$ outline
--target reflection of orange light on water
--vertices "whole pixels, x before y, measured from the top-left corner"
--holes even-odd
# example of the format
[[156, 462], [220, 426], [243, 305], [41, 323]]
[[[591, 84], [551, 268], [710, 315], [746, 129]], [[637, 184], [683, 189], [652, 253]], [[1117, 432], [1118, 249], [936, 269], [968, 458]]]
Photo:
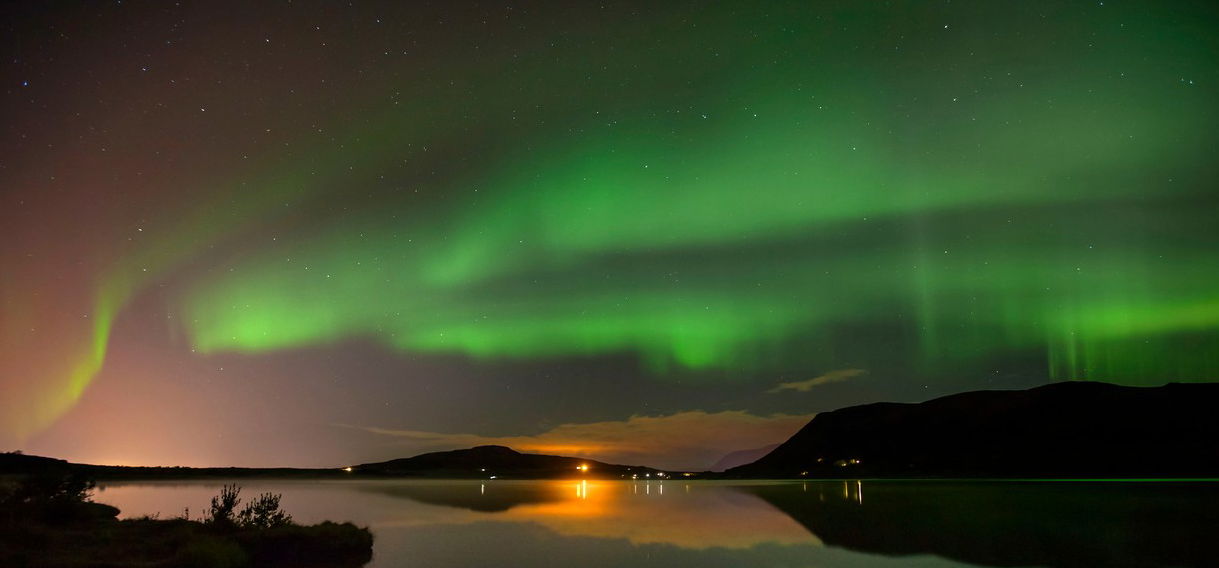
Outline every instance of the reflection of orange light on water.
[[634, 543], [666, 543], [689, 548], [707, 548], [711, 547], [746, 548], [765, 542], [785, 544], [820, 544], [819, 540], [791, 518], [755, 497], [721, 491], [692, 491], [687, 483], [685, 491], [665, 492], [661, 482], [593, 482], [581, 481], [554, 482], [552, 487], [559, 502], [523, 505], [495, 515], [499, 519], [539, 523], [562, 535], [628, 539]]
[[557, 502], [516, 507], [509, 511], [509, 513], [520, 511], [530, 517], [538, 516], [545, 517], [591, 517], [607, 514], [607, 494], [597, 489], [602, 485], [582, 480], [578, 482], [563, 485], [562, 495], [570, 495], [574, 494], [574, 498], [568, 497]]

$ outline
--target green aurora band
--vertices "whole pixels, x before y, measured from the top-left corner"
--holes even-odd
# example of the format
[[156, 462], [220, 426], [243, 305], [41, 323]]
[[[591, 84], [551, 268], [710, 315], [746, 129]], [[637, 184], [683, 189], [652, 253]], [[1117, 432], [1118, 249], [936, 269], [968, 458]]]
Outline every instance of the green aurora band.
[[[925, 377], [994, 368], [1016, 356], [1043, 360], [1047, 377], [1146, 383], [1219, 378], [1219, 233], [1216, 165], [1219, 51], [1213, 6], [1199, 5], [992, 4], [946, 9], [844, 3], [811, 9], [804, 2], [753, 12], [676, 10], [626, 22], [586, 19], [479, 42], [460, 38], [404, 69], [383, 69], [355, 91], [348, 113], [325, 122], [325, 134], [256, 156], [249, 171], [225, 172], [192, 185], [178, 209], [159, 211], [142, 240], [129, 242], [127, 228], [97, 238], [106, 267], [92, 278], [93, 317], [60, 334], [64, 361], [7, 403], [5, 429], [21, 438], [41, 430], [74, 405], [105, 362], [113, 323], [131, 302], [155, 284], [171, 282], [172, 306], [197, 351], [261, 353], [365, 338], [408, 352], [459, 354], [486, 361], [633, 354], [655, 375], [745, 376], [785, 369], [822, 369], [841, 364], [843, 343]], [[22, 315], [24, 291], [14, 285], [6, 300], [5, 337], [17, 354], [37, 313]], [[867, 329], [899, 337], [880, 346]], [[279, 238], [252, 243], [250, 236], [273, 233]]]
[[[500, 79], [496, 62], [463, 70], [466, 98], [448, 91], [421, 94], [417, 106], [387, 112], [372, 130], [352, 134], [350, 155], [364, 169], [377, 169], [409, 141], [479, 157], [451, 179], [411, 182], [452, 197], [427, 203], [394, 196], [343, 201], [347, 211], [281, 245], [243, 254], [228, 267], [201, 278], [180, 298], [189, 334], [199, 352], [265, 352], [364, 337], [405, 351], [465, 354], [480, 359], [561, 357], [633, 352], [658, 376], [672, 369], [756, 371], [795, 361], [814, 367], [825, 354], [815, 346], [846, 324], [898, 327], [915, 347], [914, 366], [925, 373], [1012, 353], [1035, 353], [1044, 358], [1049, 378], [1155, 382], [1219, 377], [1219, 264], [1214, 261], [1215, 174], [1207, 149], [1215, 144], [1215, 90], [1181, 78], [1215, 79], [1215, 40], [1203, 30], [1147, 14], [1136, 26], [1112, 14], [1101, 36], [1073, 39], [1070, 21], [1021, 41], [1059, 47], [1009, 52], [1009, 34], [986, 40], [941, 29], [907, 30], [908, 54], [883, 41], [843, 60], [844, 41], [827, 22], [798, 14], [752, 25], [766, 28], [759, 43], [720, 20], [665, 51], [645, 50], [628, 38], [579, 41], [559, 61], [521, 70], [523, 88], [486, 102]], [[467, 150], [452, 133], [481, 131], [519, 136], [522, 142]], [[451, 120], [449, 133], [409, 128], [426, 111]], [[616, 81], [587, 79], [588, 69], [608, 69]], [[516, 120], [562, 124], [513, 130]], [[716, 50], [702, 48], [717, 33], [727, 43]], [[964, 46], [971, 50], [967, 64], [950, 59]], [[872, 27], [903, 26], [897, 15]], [[591, 49], [600, 40], [621, 49]]]

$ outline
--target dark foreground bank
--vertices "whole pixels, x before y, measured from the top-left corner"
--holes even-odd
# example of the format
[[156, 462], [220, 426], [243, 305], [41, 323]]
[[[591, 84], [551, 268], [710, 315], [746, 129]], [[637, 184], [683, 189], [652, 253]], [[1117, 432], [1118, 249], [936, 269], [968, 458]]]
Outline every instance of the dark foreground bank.
[[0, 480], [0, 565], [19, 567], [207, 567], [211, 568], [280, 567], [355, 568], [370, 561], [373, 537], [368, 530], [349, 523], [326, 522], [310, 526], [297, 525], [278, 507], [278, 495], [266, 494], [248, 500], [243, 510], [237, 508], [242, 502], [239, 487], [228, 487], [212, 501], [211, 509], [199, 518], [117, 520], [118, 508], [89, 501], [92, 482], [73, 476], [35, 476]]

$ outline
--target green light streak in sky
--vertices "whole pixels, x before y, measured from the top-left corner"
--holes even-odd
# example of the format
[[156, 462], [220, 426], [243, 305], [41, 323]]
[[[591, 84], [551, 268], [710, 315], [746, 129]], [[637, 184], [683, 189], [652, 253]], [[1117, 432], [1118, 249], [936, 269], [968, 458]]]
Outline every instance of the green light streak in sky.
[[[1216, 377], [1215, 358], [1184, 346], [1214, 336], [1219, 317], [1213, 245], [1214, 174], [1205, 153], [1216, 127], [1212, 88], [1183, 83], [1182, 75], [1214, 78], [1213, 39], [1150, 17], [1133, 31], [1116, 19], [1090, 42], [1063, 48], [1072, 26], [1019, 40], [1029, 51], [1009, 54], [1010, 46], [967, 37], [960, 46], [920, 30], [908, 57], [875, 47], [856, 57], [814, 57], [843, 48], [832, 27], [796, 18], [780, 27], [810, 32], [784, 35], [777, 28], [760, 44], [736, 37], [726, 21], [706, 33], [741, 43], [721, 60], [679, 41], [659, 55], [634, 45], [620, 52], [572, 49], [553, 64], [521, 71], [547, 86], [506, 93], [499, 69], [472, 70], [466, 91], [387, 113], [377, 129], [353, 135], [353, 162], [365, 168], [383, 165], [401, 139], [393, 129], [429, 111], [452, 119], [451, 132], [505, 132], [516, 108], [550, 108], [532, 118], [563, 125], [525, 128], [454, 178], [421, 183], [444, 201], [416, 203], [403, 198], [342, 199], [358, 211], [200, 279], [182, 299], [189, 333], [198, 350], [262, 352], [367, 337], [406, 351], [457, 353], [483, 359], [634, 353], [657, 374], [673, 368], [735, 370], [805, 357], [800, 345], [846, 325], [899, 327], [919, 355], [918, 370], [931, 375], [951, 362], [1035, 353], [1045, 358], [1050, 377], [1150, 381]], [[632, 89], [583, 80], [597, 67], [613, 67]], [[438, 130], [427, 130], [418, 141], [440, 138], [459, 156], [462, 145]], [[1028, 47], [1055, 44], [1059, 52]]]
[[[188, 304], [195, 346], [205, 352], [233, 349], [252, 352], [329, 342], [364, 335], [405, 350], [462, 353], [479, 358], [528, 358], [635, 351], [653, 371], [661, 372], [675, 365], [690, 369], [755, 367], [760, 354], [798, 334], [844, 322], [897, 319], [907, 322], [927, 362], [983, 357], [1015, 349], [1046, 350], [1051, 376], [1066, 378], [1098, 376], [1139, 379], [1119, 371], [1123, 367], [1147, 368], [1147, 360], [1163, 357], [1170, 344], [1161, 341], [1152, 349], [1129, 345], [1167, 334], [1210, 330], [1219, 322], [1213, 287], [1215, 268], [1163, 277], [1179, 266], [1205, 267], [1208, 250], [1140, 251], [1107, 238], [1108, 251], [1046, 239], [1039, 223], [986, 235], [991, 220], [959, 221], [958, 235], [926, 237], [922, 252], [908, 250], [917, 241], [885, 238], [894, 228], [869, 229], [865, 222], [844, 237], [800, 238], [788, 256], [774, 255], [769, 242], [755, 251], [628, 255], [628, 260], [564, 260], [560, 266], [488, 283], [438, 286], [417, 276], [415, 269], [428, 254], [407, 254], [391, 234], [365, 233], [363, 237], [321, 236], [278, 260], [263, 258], [235, 269], [234, 275], [200, 287]], [[1147, 376], [1193, 377], [1210, 364], [1180, 367], [1179, 361], [1198, 361], [1188, 351], [1149, 365]], [[1112, 354], [1100, 366], [1098, 357], [1063, 356], [1064, 351], [1120, 344], [1124, 365]], [[1104, 237], [1108, 219], [1079, 220], [1085, 235]], [[868, 245], [850, 244], [874, 229], [883, 235]], [[1176, 218], [1186, 227], [1204, 224], [1203, 214]], [[930, 243], [952, 242], [951, 247], [930, 252]]]
[[[1188, 117], [1150, 114], [1140, 110], [1116, 118], [1085, 101], [1059, 101], [1052, 112], [1034, 110], [1029, 102], [1017, 99], [1000, 105], [1022, 117], [1022, 126], [995, 127], [984, 143], [994, 149], [979, 151], [975, 136], [942, 136], [946, 125], [903, 121], [885, 115], [884, 107], [833, 102], [845, 116], [876, 115], [908, 132], [898, 139], [858, 120], [847, 121], [803, 100], [763, 105], [762, 114], [725, 108], [717, 127], [705, 127], [699, 115], [629, 132], [622, 126], [592, 141], [575, 141], [575, 150], [555, 149], [544, 157], [514, 161], [516, 166], [486, 182], [503, 190], [500, 200], [468, 212], [456, 246], [448, 247], [423, 269], [433, 282], [448, 283], [480, 278], [487, 273], [522, 268], [520, 248], [510, 245], [524, 239], [545, 259], [619, 250], [668, 248], [788, 235], [829, 223], [855, 221], [868, 216], [909, 215], [943, 209], [1112, 198], [1146, 191], [1144, 186], [1123, 178], [1127, 171], [1153, 168], [1172, 151], [1164, 141], [1186, 128]], [[1087, 177], [1066, 191], [1050, 181], [1085, 173]], [[991, 108], [973, 109], [994, 122]], [[1099, 176], [1092, 168], [1110, 172]]]
[[[48, 377], [45, 385], [48, 395], [40, 397], [32, 404], [12, 411], [7, 429], [21, 439], [48, 426], [77, 403], [105, 363], [115, 319], [133, 297], [149, 284], [188, 263], [196, 254], [257, 222], [266, 221], [284, 213], [286, 206], [303, 203], [333, 182], [332, 176], [339, 168], [335, 161], [343, 159], [339, 154], [313, 161], [318, 170], [294, 169], [294, 173], [249, 174], [250, 182], [233, 182], [224, 188], [203, 193], [208, 197], [181, 209], [161, 212], [160, 221], [147, 223], [146, 240], [124, 242], [115, 260], [98, 277], [90, 315], [91, 325], [73, 335], [66, 334], [62, 341], [73, 345], [74, 355], [63, 359], [61, 372]], [[259, 191], [248, 191], [249, 186], [259, 187]]]
[[[261, 353], [366, 339], [405, 353], [457, 354], [483, 363], [627, 354], [656, 376], [769, 376], [831, 368], [901, 369], [892, 376], [869, 372], [869, 381], [929, 379], [1035, 365], [1049, 377], [1142, 383], [1219, 378], [1218, 174], [1212, 153], [1219, 144], [1219, 45], [1214, 8], [1203, 3], [1077, 4], [1055, 2], [959, 5], [772, 2], [756, 7], [667, 8], [601, 19], [552, 7], [500, 26], [441, 33], [430, 23], [385, 20], [381, 39], [358, 37], [305, 80], [347, 85], [342, 98], [273, 106], [246, 97], [289, 96], [275, 82], [209, 93], [206, 118], [217, 127], [185, 157], [157, 151], [101, 160], [93, 137], [36, 148], [13, 140], [42, 161], [85, 172], [77, 187], [16, 187], [99, 209], [95, 222], [55, 226], [21, 212], [0, 278], [0, 332], [11, 386], [0, 404], [0, 433], [25, 438], [52, 423], [81, 399], [108, 356], [115, 326], [133, 305], [166, 307], [200, 353]], [[74, 127], [169, 143], [186, 135], [172, 116], [198, 107], [179, 86], [153, 90], [122, 77], [71, 93], [55, 109], [81, 109]], [[226, 76], [228, 54], [178, 70], [192, 77]], [[302, 53], [290, 48], [261, 54], [253, 68], [278, 65]], [[426, 49], [388, 50], [406, 36], [431, 39]], [[120, 109], [113, 102], [122, 84], [142, 94]], [[286, 24], [272, 45], [290, 46], [301, 32]], [[17, 156], [14, 180], [39, 179]], [[113, 175], [136, 186], [114, 187], [89, 180]], [[102, 59], [95, 66], [138, 68], [146, 64]]]

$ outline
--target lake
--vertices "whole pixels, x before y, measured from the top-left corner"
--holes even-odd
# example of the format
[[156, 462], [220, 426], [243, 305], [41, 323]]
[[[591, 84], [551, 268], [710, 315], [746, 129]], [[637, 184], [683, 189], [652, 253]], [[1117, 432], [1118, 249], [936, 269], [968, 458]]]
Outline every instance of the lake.
[[[1219, 566], [1214, 543], [1219, 534], [1219, 482], [910, 481], [851, 480], [794, 482], [722, 481], [655, 481], [279, 480], [239, 480], [245, 499], [266, 491], [283, 494], [283, 506], [298, 522], [349, 521], [372, 528], [376, 539], [371, 567], [571, 566], [932, 567], [999, 566], [1106, 567]], [[93, 500], [119, 506], [125, 519], [145, 515], [180, 516], [188, 506], [192, 517], [200, 517], [223, 480], [163, 482], [110, 482], [99, 486]]]

